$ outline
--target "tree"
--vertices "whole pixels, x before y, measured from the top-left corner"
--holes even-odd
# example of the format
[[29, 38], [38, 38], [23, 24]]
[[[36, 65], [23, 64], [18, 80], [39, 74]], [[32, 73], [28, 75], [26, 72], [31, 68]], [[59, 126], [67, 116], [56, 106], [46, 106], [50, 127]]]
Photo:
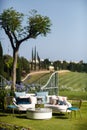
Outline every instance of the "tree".
[[21, 83], [22, 69], [22, 66], [21, 59], [18, 55], [18, 59], [16, 71], [16, 83], [19, 84]]
[[36, 47], [35, 45], [34, 54], [34, 60], [33, 58], [34, 62], [34, 70], [36, 70], [36, 59], [37, 61], [36, 52]]
[[11, 89], [13, 90], [11, 91], [15, 91], [16, 75], [16, 69], [17, 61], [18, 51], [21, 44], [25, 41], [32, 38], [34, 39], [37, 38], [38, 35], [45, 36], [50, 32], [51, 21], [50, 21], [49, 17], [45, 16], [41, 16], [39, 13], [38, 15], [36, 10], [32, 10], [30, 13], [30, 16], [28, 16], [27, 21], [27, 25], [25, 26], [24, 27], [22, 23], [24, 16], [24, 14], [22, 13], [20, 13], [16, 11], [12, 8], [8, 8], [10, 9], [4, 10], [2, 14], [0, 14], [0, 24], [2, 29], [4, 29], [4, 31], [8, 37], [10, 41], [13, 51], [13, 66], [12, 81], [13, 81]]
[[9, 80], [10, 79], [12, 70], [12, 66], [13, 60], [12, 56], [8, 55], [5, 55], [3, 56], [4, 60], [4, 70], [7, 74], [4, 76]]
[[0, 41], [0, 74], [3, 75], [3, 70], [4, 66], [3, 59], [3, 51], [2, 46]]
[[52, 63], [48, 60], [50, 59], [44, 59], [43, 64], [44, 62], [44, 69], [48, 69], [51, 64]]
[[62, 64], [62, 68], [63, 70], [67, 70], [68, 64], [65, 60], [64, 60]]
[[33, 70], [33, 56], [34, 58], [33, 54], [34, 56], [33, 51], [33, 47], [32, 50], [32, 57], [31, 66], [31, 70]]
[[40, 70], [40, 58], [38, 52], [37, 53], [37, 57], [39, 70]]
[[29, 62], [26, 58], [22, 57], [21, 56], [20, 60], [22, 71], [23, 72], [24, 70], [26, 74], [30, 72], [29, 63]]

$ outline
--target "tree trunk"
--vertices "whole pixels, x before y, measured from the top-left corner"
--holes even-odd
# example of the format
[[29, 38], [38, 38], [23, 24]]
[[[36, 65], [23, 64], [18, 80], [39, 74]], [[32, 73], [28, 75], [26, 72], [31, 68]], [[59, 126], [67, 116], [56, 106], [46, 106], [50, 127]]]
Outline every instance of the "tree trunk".
[[13, 67], [12, 78], [12, 82], [13, 80], [11, 89], [14, 93], [15, 90], [16, 84], [16, 73], [17, 61], [18, 54], [18, 50], [13, 50]]

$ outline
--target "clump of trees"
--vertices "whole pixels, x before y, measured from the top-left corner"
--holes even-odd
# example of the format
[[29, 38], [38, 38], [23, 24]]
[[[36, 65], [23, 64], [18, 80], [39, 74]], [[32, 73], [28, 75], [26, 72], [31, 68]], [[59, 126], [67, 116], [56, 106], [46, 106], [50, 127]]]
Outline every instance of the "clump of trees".
[[78, 63], [74, 62], [70, 62], [64, 61], [62, 62], [58, 60], [59, 61], [55, 61], [54, 60], [53, 65], [56, 71], [57, 70], [69, 70], [75, 72], [75, 71], [80, 72], [86, 72], [87, 74], [87, 63], [82, 62], [84, 61], [79, 61]]
[[[13, 57], [9, 55], [6, 54], [2, 56], [3, 61], [1, 63], [1, 58], [0, 61], [1, 64], [0, 65], [4, 67], [2, 68], [0, 68], [0, 75], [4, 76], [7, 80], [13, 80], [11, 79], [12, 75], [12, 71]], [[16, 80], [17, 78], [16, 83], [20, 83], [21, 81], [21, 77], [24, 76], [22, 77], [26, 76], [26, 73], [27, 75], [30, 71], [29, 62], [26, 58], [22, 57], [19, 57], [18, 55], [18, 60], [16, 70], [17, 71], [16, 76]], [[0, 48], [0, 52], [2, 47], [2, 45]]]

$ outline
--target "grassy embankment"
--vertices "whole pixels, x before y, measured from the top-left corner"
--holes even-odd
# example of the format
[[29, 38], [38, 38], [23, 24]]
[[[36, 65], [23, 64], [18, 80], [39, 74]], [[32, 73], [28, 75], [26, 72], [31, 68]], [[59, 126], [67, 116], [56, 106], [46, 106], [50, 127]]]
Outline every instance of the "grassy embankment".
[[73, 99], [71, 98], [75, 98], [87, 100], [87, 73], [82, 73], [74, 72], [70, 72], [68, 73], [60, 73], [59, 76], [59, 94], [61, 95], [63, 95], [68, 96], [66, 97]]
[[[71, 99], [74, 98], [80, 98], [86, 100], [87, 100], [87, 73], [70, 72], [65, 71], [63, 72], [58, 74], [58, 81], [59, 95], [63, 95], [66, 96]], [[42, 73], [40, 74], [41, 73], [33, 75], [32, 75], [28, 78], [30, 79], [25, 80], [26, 83], [30, 83], [34, 84], [32, 83], [41, 84], [43, 86], [48, 80], [51, 74], [49, 73]]]

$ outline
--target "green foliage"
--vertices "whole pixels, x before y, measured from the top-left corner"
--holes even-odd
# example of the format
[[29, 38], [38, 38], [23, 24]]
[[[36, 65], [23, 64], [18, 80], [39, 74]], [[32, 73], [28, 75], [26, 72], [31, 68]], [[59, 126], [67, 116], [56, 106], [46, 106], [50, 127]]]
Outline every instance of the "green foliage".
[[43, 62], [43, 66], [45, 67], [42, 68], [47, 69], [49, 69], [50, 64], [51, 66], [51, 61], [50, 63], [49, 59], [45, 59]]
[[7, 91], [4, 89], [0, 89], [0, 109], [3, 109], [4, 111], [4, 104], [5, 106], [4, 102], [5, 104], [4, 99], [7, 94]]
[[[16, 40], [16, 44], [18, 44], [18, 40], [21, 39], [19, 44], [24, 41], [30, 38], [36, 38], [38, 35], [42, 35], [46, 36], [46, 34], [50, 32], [50, 28], [51, 24], [50, 19], [46, 16], [42, 16], [39, 14], [37, 14], [37, 11], [33, 10], [32, 10], [30, 14], [32, 15], [27, 18], [28, 20], [27, 19], [27, 24], [24, 28], [22, 25], [24, 14], [22, 13], [20, 13], [16, 11], [12, 8], [9, 8], [9, 9], [2, 11], [4, 12], [0, 15], [1, 27], [5, 30], [6, 34], [10, 37], [8, 38], [13, 38], [9, 40], [11, 40], [11, 43], [14, 39], [14, 43]], [[12, 48], [15, 48], [15, 43], [13, 47], [12, 45]]]
[[21, 68], [17, 68], [16, 71], [16, 83], [18, 83], [18, 85], [21, 81], [21, 76], [22, 72], [21, 74]]
[[0, 58], [3, 57], [3, 51], [2, 46], [0, 41]]
[[10, 9], [4, 10], [5, 11], [1, 14], [0, 19], [2, 21], [1, 25], [3, 29], [4, 27], [6, 30], [10, 30], [11, 32], [18, 31], [19, 31], [21, 27], [21, 23], [23, 19], [23, 14], [15, 11], [13, 8], [8, 8]]
[[10, 80], [11, 74], [12, 74], [12, 70], [13, 58], [9, 55], [5, 55], [3, 56], [4, 62], [4, 72], [7, 74], [3, 76], [5, 77], [5, 78], [9, 80]]
[[75, 72], [87, 72], [87, 63], [83, 63], [83, 61], [78, 62], [78, 63], [73, 62], [67, 63], [69, 62], [65, 61], [62, 62], [58, 60], [59, 61], [54, 61], [53, 65], [54, 65], [55, 70], [69, 70]]
[[2, 46], [0, 41], [0, 73], [2, 76], [4, 71], [4, 67], [3, 56], [3, 51]]
[[36, 38], [39, 34], [46, 36], [46, 34], [50, 32], [50, 28], [51, 24], [50, 19], [46, 16], [41, 16], [39, 13], [38, 15], [36, 10], [32, 10], [31, 13], [31, 15], [28, 20], [29, 26], [28, 30], [29, 30], [30, 35], [32, 38]]
[[29, 73], [30, 69], [29, 66], [29, 62], [26, 58], [22, 57], [20, 57], [20, 63], [18, 64], [21, 64], [22, 72], [24, 70], [26, 74]]
[[[16, 79], [17, 77], [17, 82], [21, 81], [22, 73], [24, 70], [25, 74], [29, 73], [29, 64], [28, 60], [23, 57], [18, 57], [18, 61], [16, 69], [17, 71], [17, 75]], [[5, 55], [3, 56], [4, 68], [4, 74], [3, 75], [6, 79], [10, 80], [11, 78], [12, 70], [13, 58], [9, 55]]]

